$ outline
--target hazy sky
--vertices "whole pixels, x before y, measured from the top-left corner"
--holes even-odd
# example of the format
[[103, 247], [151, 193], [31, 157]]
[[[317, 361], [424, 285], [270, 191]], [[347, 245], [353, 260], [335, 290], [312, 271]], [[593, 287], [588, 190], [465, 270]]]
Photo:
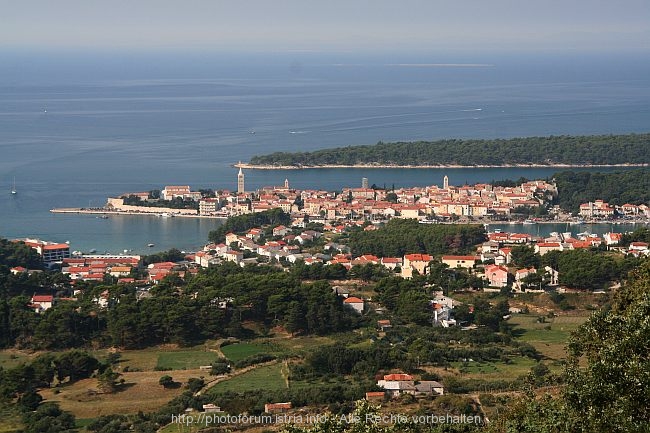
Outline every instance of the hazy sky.
[[0, 0], [0, 48], [143, 48], [265, 50], [378, 50], [391, 49], [542, 49], [627, 50], [650, 49], [650, 0], [306, 0]]

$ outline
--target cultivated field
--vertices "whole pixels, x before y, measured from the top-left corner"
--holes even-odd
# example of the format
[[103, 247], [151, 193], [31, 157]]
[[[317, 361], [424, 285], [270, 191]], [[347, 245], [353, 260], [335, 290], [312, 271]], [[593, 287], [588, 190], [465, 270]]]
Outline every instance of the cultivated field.
[[211, 394], [229, 391], [234, 391], [241, 392], [255, 390], [272, 390], [287, 389], [286, 372], [282, 363], [273, 363], [275, 364], [262, 366], [251, 370], [243, 374], [238, 375], [228, 380], [221, 381], [207, 391]]
[[529, 373], [530, 369], [536, 364], [536, 360], [525, 357], [517, 357], [512, 359], [509, 363], [501, 362], [487, 362], [483, 361], [453, 362], [452, 365], [460, 374], [462, 378], [467, 379], [472, 378], [490, 381], [503, 380], [514, 380]]
[[224, 356], [229, 360], [233, 362], [237, 362], [250, 356], [263, 353], [272, 354], [282, 353], [283, 349], [274, 344], [269, 341], [262, 341], [264, 342], [248, 343], [240, 343], [225, 345], [220, 348]]
[[159, 352], [156, 365], [156, 369], [161, 370], [180, 370], [195, 369], [203, 365], [209, 365], [218, 359], [219, 357], [217, 353], [211, 351], [191, 350], [178, 350], [180, 351]]
[[533, 346], [547, 358], [551, 360], [560, 360], [566, 358], [566, 346], [571, 332], [575, 331], [579, 326], [587, 320], [588, 316], [584, 315], [564, 315], [551, 318], [545, 317], [541, 323], [538, 316], [532, 315], [514, 314], [510, 320], [511, 324], [516, 325], [515, 334], [518, 340], [529, 343]]

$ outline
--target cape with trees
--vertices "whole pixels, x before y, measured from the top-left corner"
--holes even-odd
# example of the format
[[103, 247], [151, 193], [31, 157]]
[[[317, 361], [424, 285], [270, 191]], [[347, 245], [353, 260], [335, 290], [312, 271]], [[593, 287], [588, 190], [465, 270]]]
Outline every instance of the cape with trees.
[[528, 137], [505, 139], [451, 139], [428, 141], [386, 143], [380, 142], [375, 145], [352, 146], [318, 150], [311, 152], [276, 152], [271, 154], [253, 157], [250, 161], [251, 165], [272, 166], [296, 166], [300, 167], [336, 165], [354, 166], [359, 165], [427, 166], [448, 165], [473, 166], [481, 165], [502, 166], [524, 164], [549, 165], [602, 165], [625, 164], [648, 164], [650, 160], [650, 134], [646, 134]]

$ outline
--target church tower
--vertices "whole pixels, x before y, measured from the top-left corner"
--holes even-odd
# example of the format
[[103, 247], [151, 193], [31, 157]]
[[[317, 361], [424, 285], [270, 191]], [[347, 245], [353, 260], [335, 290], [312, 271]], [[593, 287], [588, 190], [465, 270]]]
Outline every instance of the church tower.
[[284, 187], [287, 191], [289, 188], [289, 183], [288, 179], [285, 179], [284, 183]]
[[243, 194], [245, 191], [245, 177], [240, 164], [239, 171], [237, 178], [237, 190], [238, 194]]
[[445, 175], [443, 179], [443, 189], [447, 190], [449, 186], [449, 179], [447, 175]]

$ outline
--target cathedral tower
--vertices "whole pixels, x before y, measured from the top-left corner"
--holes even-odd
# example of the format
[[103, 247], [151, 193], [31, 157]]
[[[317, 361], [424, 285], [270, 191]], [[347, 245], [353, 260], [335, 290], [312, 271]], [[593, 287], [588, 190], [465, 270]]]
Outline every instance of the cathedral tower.
[[237, 190], [238, 194], [243, 194], [245, 191], [245, 177], [240, 164], [239, 172], [237, 176]]

